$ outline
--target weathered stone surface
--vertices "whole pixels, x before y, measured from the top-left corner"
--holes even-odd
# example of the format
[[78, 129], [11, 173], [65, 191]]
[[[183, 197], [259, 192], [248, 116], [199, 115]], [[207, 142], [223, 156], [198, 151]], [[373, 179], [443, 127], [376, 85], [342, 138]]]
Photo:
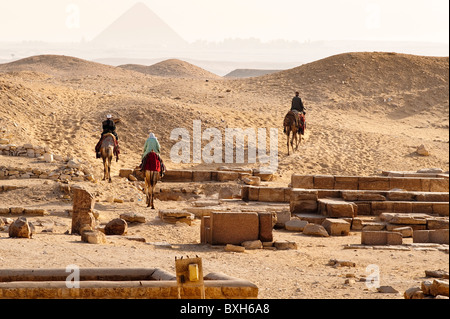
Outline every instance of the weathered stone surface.
[[263, 213], [258, 213], [259, 219], [259, 240], [263, 242], [272, 242], [273, 240], [273, 228], [274, 226], [277, 222], [277, 217], [276, 213], [265, 212]]
[[436, 279], [435, 279], [430, 289], [430, 294], [434, 296], [436, 296], [440, 295], [449, 297], [449, 282], [447, 281]]
[[449, 244], [449, 230], [447, 229], [440, 229], [436, 230], [420, 230], [414, 231], [413, 236], [413, 242], [416, 243], [428, 243]]
[[396, 290], [396, 289], [391, 286], [380, 286], [382, 287], [378, 287], [377, 290], [380, 293], [389, 293], [396, 294], [400, 292]]
[[273, 243], [274, 247], [279, 250], [296, 250], [298, 247], [296, 242], [284, 241], [277, 241]]
[[427, 219], [431, 218], [431, 216], [430, 215], [422, 214], [411, 214], [391, 213], [382, 213], [380, 216], [380, 220], [388, 222], [392, 224], [411, 225], [426, 225], [427, 223]]
[[129, 223], [145, 223], [146, 221], [145, 216], [141, 214], [137, 213], [122, 213], [124, 214], [120, 214], [120, 218], [124, 220]]
[[351, 261], [346, 260], [330, 259], [328, 265], [336, 267], [356, 267], [356, 263]]
[[322, 215], [327, 217], [338, 218], [342, 218], [347, 217], [352, 218], [357, 216], [357, 212], [358, 208], [356, 204], [352, 202], [347, 202], [342, 200], [336, 199], [319, 199], [318, 202], [319, 207], [318, 208], [318, 212]]
[[262, 242], [259, 240], [255, 240], [253, 241], [246, 241], [241, 244], [245, 249], [249, 250], [262, 249], [263, 247]]
[[241, 245], [242, 242], [255, 240], [259, 240], [259, 217], [257, 213], [226, 212], [213, 212], [211, 215], [211, 244], [216, 245], [224, 245], [228, 244]]
[[385, 229], [386, 228], [386, 224], [382, 222], [365, 222], [362, 228], [363, 231], [381, 231]]
[[449, 279], [449, 273], [448, 271], [440, 270], [426, 270], [425, 273], [426, 277], [441, 278], [445, 279]]
[[303, 230], [303, 234], [312, 236], [325, 237], [329, 237], [329, 235], [325, 228], [321, 225], [313, 224], [310, 223], [306, 225]]
[[338, 219], [325, 219], [325, 220], [322, 224], [322, 225], [330, 236], [348, 236], [350, 232], [351, 224], [344, 220]]
[[285, 223], [285, 229], [289, 231], [300, 232], [301, 232], [305, 229], [304, 228], [308, 223], [308, 221], [301, 220], [295, 219], [293, 219]]
[[435, 218], [431, 218], [427, 219], [427, 228], [428, 230], [445, 229], [449, 229], [449, 219], [444, 217], [433, 217]]
[[33, 233], [33, 229], [31, 225], [27, 220], [25, 217], [20, 217], [14, 221], [9, 227], [9, 237], [14, 238], [31, 238]]
[[87, 230], [82, 232], [81, 239], [84, 242], [94, 244], [106, 244], [106, 238], [105, 234], [100, 231], [96, 230]]
[[390, 188], [390, 178], [386, 177], [378, 176], [363, 176], [359, 178], [358, 190], [389, 190]]
[[283, 211], [278, 211], [276, 212], [277, 218], [277, 223], [276, 221], [275, 227], [279, 228], [283, 228], [285, 227], [285, 223], [289, 221], [291, 218], [291, 212], [287, 210], [281, 210]]
[[195, 219], [195, 218], [194, 214], [188, 212], [183, 210], [160, 210], [159, 213], [159, 218], [165, 222], [173, 224], [175, 224], [178, 222], [187, 223], [185, 224], [191, 225], [193, 220]]
[[387, 198], [383, 195], [379, 193], [368, 191], [361, 191], [347, 190], [345, 191], [341, 191], [341, 195], [344, 200], [349, 201], [385, 201], [386, 199]]
[[258, 176], [247, 176], [248, 177], [244, 177], [242, 180], [246, 185], [257, 186], [259, 186], [261, 182], [261, 178]]
[[394, 228], [392, 231], [401, 233], [403, 238], [409, 238], [413, 236], [413, 229], [414, 228], [406, 226], [408, 227], [402, 227]]
[[424, 299], [424, 292], [420, 289], [422, 288], [415, 287], [413, 288], [409, 288], [409, 289], [405, 291], [404, 296], [405, 299]]
[[314, 178], [314, 188], [317, 189], [334, 189], [335, 187], [335, 180], [334, 176], [326, 175], [315, 175]]
[[126, 221], [120, 218], [116, 218], [107, 223], [105, 227], [105, 234], [108, 235], [122, 235], [126, 233], [128, 228], [128, 225]]
[[358, 189], [359, 177], [355, 176], [335, 176], [335, 187], [333, 188], [340, 190], [356, 190]]
[[245, 252], [246, 247], [234, 245], [228, 244], [227, 244], [224, 249], [225, 251], [230, 252], [237, 252], [241, 253]]
[[391, 232], [385, 231], [365, 231], [361, 233], [361, 244], [364, 245], [402, 245], [403, 241], [402, 233]]
[[301, 175], [293, 174], [291, 178], [291, 184], [292, 188], [310, 189], [314, 188], [314, 175]]
[[92, 228], [95, 228], [95, 219], [92, 213], [95, 205], [95, 199], [94, 195], [89, 192], [85, 189], [78, 186], [72, 187], [73, 197], [73, 202], [72, 225], [72, 234], [79, 234], [79, 230], [80, 226], [86, 224], [91, 225]]

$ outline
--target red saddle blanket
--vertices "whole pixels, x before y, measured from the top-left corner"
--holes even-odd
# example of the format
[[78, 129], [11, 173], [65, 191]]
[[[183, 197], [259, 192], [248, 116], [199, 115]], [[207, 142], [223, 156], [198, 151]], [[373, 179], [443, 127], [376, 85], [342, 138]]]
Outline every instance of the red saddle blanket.
[[150, 152], [144, 159], [142, 165], [142, 170], [146, 170], [160, 172], [161, 170], [161, 162], [158, 155], [154, 152]]

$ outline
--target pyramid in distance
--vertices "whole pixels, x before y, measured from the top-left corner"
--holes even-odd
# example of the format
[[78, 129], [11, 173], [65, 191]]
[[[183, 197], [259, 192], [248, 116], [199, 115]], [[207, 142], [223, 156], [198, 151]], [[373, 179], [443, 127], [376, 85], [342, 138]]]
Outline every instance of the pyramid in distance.
[[92, 41], [93, 44], [111, 47], [177, 47], [186, 45], [186, 41], [180, 36], [168, 25], [143, 3], [139, 2], [121, 16], [95, 38]]

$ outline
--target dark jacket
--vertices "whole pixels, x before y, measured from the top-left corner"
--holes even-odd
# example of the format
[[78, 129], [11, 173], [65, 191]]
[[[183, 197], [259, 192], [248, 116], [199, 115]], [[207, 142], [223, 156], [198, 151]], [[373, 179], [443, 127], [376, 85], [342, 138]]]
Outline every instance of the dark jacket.
[[294, 97], [292, 101], [292, 105], [291, 110], [297, 110], [299, 112], [304, 112], [304, 106], [301, 98], [296, 96], [297, 97]]
[[102, 126], [103, 130], [102, 135], [103, 137], [104, 134], [111, 133], [116, 137], [116, 140], [118, 140], [118, 136], [116, 132], [116, 127], [114, 122], [112, 119], [108, 119], [102, 122]]

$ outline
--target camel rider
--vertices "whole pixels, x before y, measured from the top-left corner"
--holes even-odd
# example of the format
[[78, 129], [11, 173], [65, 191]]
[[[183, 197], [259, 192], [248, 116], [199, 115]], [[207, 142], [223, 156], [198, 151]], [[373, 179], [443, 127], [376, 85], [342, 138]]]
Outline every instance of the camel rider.
[[161, 166], [161, 170], [160, 171], [161, 177], [163, 177], [165, 172], [165, 167], [163, 161], [160, 156], [160, 144], [154, 133], [150, 133], [145, 143], [142, 157], [142, 161], [141, 168], [144, 169], [146, 163], [145, 162], [146, 159], [148, 154], [152, 152], [156, 153], [157, 157], [160, 162]]
[[292, 111], [294, 110], [299, 112], [300, 113], [306, 114], [305, 111], [304, 105], [301, 98], [299, 96], [299, 92], [297, 92], [296, 91], [295, 96], [292, 100], [291, 112]]
[[114, 152], [117, 158], [117, 162], [119, 159], [119, 153], [118, 140], [118, 136], [116, 132], [116, 126], [112, 118], [112, 114], [108, 114], [105, 118], [107, 119], [102, 122], [102, 129], [103, 129], [100, 140], [96, 146], [95, 150], [96, 152], [96, 157], [99, 158], [101, 157], [100, 153], [100, 149], [103, 138], [104, 135], [110, 133], [114, 135], [116, 139], [116, 143], [115, 147]]

